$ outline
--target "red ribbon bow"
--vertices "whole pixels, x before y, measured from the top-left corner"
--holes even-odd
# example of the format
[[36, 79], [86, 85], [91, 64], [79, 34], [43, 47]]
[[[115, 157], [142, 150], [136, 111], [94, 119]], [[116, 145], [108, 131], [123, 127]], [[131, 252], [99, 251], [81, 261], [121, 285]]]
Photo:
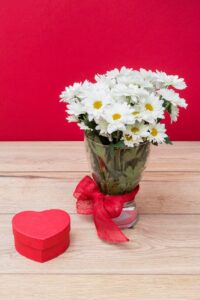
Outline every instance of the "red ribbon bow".
[[89, 176], [85, 176], [78, 184], [74, 192], [74, 196], [77, 200], [76, 207], [77, 213], [82, 214], [93, 214], [94, 221], [99, 238], [106, 241], [116, 243], [125, 242], [130, 241], [122, 232], [112, 219], [118, 217], [121, 213], [123, 208], [123, 204], [129, 201], [133, 201], [136, 195], [139, 190], [139, 184], [135, 189], [129, 193], [114, 196], [104, 194], [100, 192], [99, 188], [93, 179]]

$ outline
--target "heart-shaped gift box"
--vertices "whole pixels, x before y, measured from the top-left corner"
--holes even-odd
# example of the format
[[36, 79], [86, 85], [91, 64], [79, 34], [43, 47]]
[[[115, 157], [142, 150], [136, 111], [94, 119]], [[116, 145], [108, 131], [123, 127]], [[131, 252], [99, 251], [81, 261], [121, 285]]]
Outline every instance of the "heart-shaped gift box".
[[52, 209], [39, 212], [35, 211], [25, 211], [18, 213], [13, 217], [12, 221], [12, 225], [15, 243], [15, 247], [18, 252], [22, 255], [33, 260], [40, 262], [44, 262], [49, 260], [59, 255], [65, 251], [68, 247], [70, 242], [70, 217], [68, 213], [62, 210], [56, 209]]

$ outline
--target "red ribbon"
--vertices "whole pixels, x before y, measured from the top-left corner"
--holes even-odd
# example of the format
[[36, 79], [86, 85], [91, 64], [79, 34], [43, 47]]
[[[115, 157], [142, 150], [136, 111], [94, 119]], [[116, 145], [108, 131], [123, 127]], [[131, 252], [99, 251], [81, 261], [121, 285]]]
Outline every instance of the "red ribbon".
[[139, 190], [139, 184], [132, 192], [121, 195], [107, 195], [100, 192], [99, 188], [93, 179], [89, 176], [85, 176], [78, 184], [74, 192], [74, 196], [77, 200], [76, 207], [78, 214], [93, 214], [94, 221], [99, 238], [105, 241], [109, 242], [118, 243], [130, 241], [122, 232], [112, 219], [117, 217], [121, 214], [123, 207], [124, 203], [129, 201], [133, 201], [136, 195]]

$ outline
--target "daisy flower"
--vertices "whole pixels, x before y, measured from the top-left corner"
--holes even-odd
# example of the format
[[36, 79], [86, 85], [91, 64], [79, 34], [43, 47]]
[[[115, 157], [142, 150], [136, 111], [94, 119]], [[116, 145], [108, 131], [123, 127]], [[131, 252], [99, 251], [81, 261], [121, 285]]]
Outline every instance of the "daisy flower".
[[86, 111], [83, 105], [80, 101], [76, 100], [77, 101], [74, 101], [68, 104], [67, 107], [67, 113], [70, 115], [78, 116], [85, 113]]
[[145, 79], [139, 71], [133, 71], [132, 78], [132, 79], [130, 83], [138, 86], [139, 87], [145, 88], [147, 89], [151, 89], [153, 88], [153, 84], [148, 80]]
[[102, 118], [99, 118], [97, 121], [97, 125], [95, 129], [100, 131], [100, 134], [105, 136], [106, 134], [107, 136], [108, 131], [107, 133], [108, 123], [108, 122]]
[[140, 104], [141, 110], [140, 108], [142, 119], [147, 122], [152, 123], [156, 120], [159, 119], [163, 119], [164, 117], [164, 112], [163, 101], [159, 99], [159, 97], [152, 93], [146, 99], [142, 99]]
[[74, 115], [70, 115], [66, 117], [66, 119], [69, 123], [72, 122], [77, 122], [78, 121], [78, 117], [75, 117]]
[[170, 102], [175, 106], [178, 106], [186, 108], [187, 106], [185, 99], [179, 97], [179, 94], [174, 91], [175, 90], [169, 89], [160, 89], [158, 92], [159, 96], [160, 95], [166, 100]]
[[171, 122], [177, 121], [179, 114], [179, 107], [187, 107], [186, 101], [175, 92], [174, 89], [184, 89], [186, 86], [184, 79], [180, 78], [176, 75], [168, 75], [164, 72], [146, 70], [142, 68], [138, 71], [131, 68], [122, 67], [120, 70], [116, 68], [101, 75], [99, 74], [95, 75], [95, 82], [84, 81], [83, 83], [75, 83], [66, 88], [60, 95], [61, 101], [67, 102], [67, 120], [70, 122], [77, 122], [82, 129], [87, 130], [92, 130], [95, 135], [103, 136], [105, 144], [118, 143], [121, 138], [126, 146], [133, 147], [145, 141], [151, 142], [154, 144], [164, 142], [169, 143], [170, 141], [165, 132], [165, 125], [159, 122], [165, 118], [165, 112], [170, 114]]
[[133, 71], [131, 68], [127, 68], [123, 66], [120, 70], [116, 68], [113, 70], [109, 71], [106, 73], [106, 77], [112, 79], [114, 78], [118, 80], [119, 79], [123, 77], [127, 77], [131, 75]]
[[171, 115], [170, 113], [171, 122], [176, 122], [178, 118], [179, 114], [179, 108], [176, 106], [172, 105], [171, 108]]
[[128, 99], [125, 97], [129, 97], [130, 102], [134, 104], [134, 103], [138, 102], [140, 98], [144, 98], [148, 96], [149, 94], [146, 90], [135, 85], [131, 84], [127, 85], [123, 84], [116, 84], [112, 90], [111, 91], [111, 95], [112, 93], [113, 97], [120, 100], [121, 99], [125, 101]]
[[180, 78], [176, 75], [168, 75], [164, 72], [162, 72], [156, 71], [157, 79], [158, 83], [159, 83], [165, 87], [171, 86], [177, 89], [181, 90], [186, 88], [187, 86], [183, 78]]
[[142, 141], [142, 140], [139, 136], [135, 136], [131, 134], [127, 133], [129, 132], [124, 132], [122, 137], [122, 141], [123, 140], [125, 145], [128, 147], [133, 147], [140, 144]]
[[165, 132], [166, 132], [166, 129], [164, 124], [158, 123], [154, 123], [149, 126], [149, 133], [148, 140], [151, 142], [156, 143], [160, 143], [164, 142], [164, 141], [167, 136]]
[[91, 85], [91, 83], [86, 80], [83, 84], [81, 83], [75, 83], [71, 86], [65, 88], [65, 89], [61, 94], [60, 96], [61, 100], [59, 101], [64, 102], [70, 102], [77, 98], [79, 98], [81, 96], [83, 89]]
[[99, 88], [103, 85], [99, 85], [98, 88], [94, 87], [87, 89], [83, 92], [83, 98], [82, 102], [88, 115], [88, 117], [89, 121], [90, 121], [96, 118], [97, 119], [100, 117], [106, 105], [111, 104], [113, 99], [112, 98], [110, 94], [108, 89], [104, 87], [105, 88]]
[[108, 106], [104, 112], [104, 116], [103, 117], [108, 123], [108, 125], [107, 130], [109, 134], [113, 133], [113, 132], [118, 130], [125, 131], [126, 129], [125, 124], [130, 124], [128, 123], [132, 122], [133, 116], [131, 116], [132, 110], [126, 103], [117, 103], [117, 102], [112, 105]]
[[143, 79], [148, 81], [154, 84], [156, 81], [156, 76], [155, 72], [154, 72], [150, 70], [146, 70], [142, 68], [140, 68], [140, 73]]
[[80, 128], [80, 129], [85, 130], [92, 130], [92, 129], [88, 127], [88, 126], [83, 123], [85, 122], [79, 122], [78, 125]]
[[139, 137], [147, 137], [149, 134], [149, 130], [148, 132], [149, 126], [144, 124], [144, 122], [137, 122], [132, 125], [128, 125], [127, 128], [127, 132], [131, 135], [133, 135]]
[[95, 79], [98, 84], [101, 84], [105, 86], [109, 86], [107, 87], [110, 88], [114, 87], [116, 83], [115, 80], [116, 79], [111, 78], [107, 78], [106, 75], [102, 75], [98, 74], [96, 76], [95, 74]]

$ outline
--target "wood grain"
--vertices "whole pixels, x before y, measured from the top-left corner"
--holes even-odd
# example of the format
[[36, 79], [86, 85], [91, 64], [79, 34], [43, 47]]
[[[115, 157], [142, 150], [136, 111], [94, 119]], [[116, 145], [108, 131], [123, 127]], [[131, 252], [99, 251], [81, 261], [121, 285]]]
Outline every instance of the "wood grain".
[[[0, 171], [34, 171], [81, 171], [88, 172], [89, 168], [83, 143], [81, 142], [23, 142], [2, 142], [0, 149]], [[174, 142], [174, 146], [168, 145], [152, 146], [148, 166], [149, 171], [200, 171], [200, 142]]]
[[[200, 166], [200, 142], [175, 142], [173, 146], [164, 145], [152, 148], [148, 164], [141, 183], [141, 189], [137, 199], [137, 204], [141, 213], [139, 222], [134, 229], [124, 231], [131, 240], [128, 244], [113, 245], [102, 242], [97, 237], [92, 218], [75, 214], [75, 201], [72, 196], [73, 191], [77, 183], [89, 170], [83, 143], [78, 142], [3, 142], [0, 145], [0, 300], [34, 300], [38, 299], [49, 300], [53, 299], [64, 300], [84, 300], [88, 299], [97, 300], [111, 299], [152, 300], [200, 300], [200, 295]], [[41, 210], [55, 207], [68, 210], [71, 214], [72, 221], [71, 242], [70, 248], [64, 254], [53, 260], [43, 264], [37, 263], [20, 256], [14, 249], [11, 225], [11, 219], [14, 213], [23, 210]]]
[[152, 275], [148, 276], [149, 275], [113, 275], [66, 275], [24, 275], [15, 274], [13, 275], [0, 275], [0, 296], [2, 300], [36, 300], [40, 299], [45, 300], [64, 300], [68, 299], [73, 300], [86, 300], [90, 299], [95, 300], [104, 300], [113, 299], [120, 300], [124, 299], [137, 300], [189, 300], [199, 300], [200, 288], [200, 276], [187, 276], [183, 275], [171, 276], [160, 275], [156, 276]]
[[1, 233], [0, 242], [0, 273], [36, 273], [93, 274], [167, 274], [191, 274], [200, 275], [200, 218], [196, 215], [173, 215], [142, 215], [134, 230], [133, 229], [125, 230], [125, 234], [132, 240], [129, 243], [116, 245], [105, 243], [98, 239], [96, 233], [92, 219], [88, 216], [83, 216], [71, 215], [72, 219], [71, 246], [65, 253], [56, 259], [43, 264], [33, 262], [24, 258], [14, 251], [13, 240], [11, 229], [11, 215], [0, 215], [0, 222]]
[[[44, 173], [30, 173], [0, 173], [0, 213], [15, 213], [22, 210], [40, 210], [57, 207], [61, 209], [66, 209], [71, 213], [75, 213], [75, 200], [72, 195], [76, 185], [85, 174], [80, 172], [57, 173], [57, 176], [52, 172], [50, 177], [48, 172]], [[136, 199], [140, 213], [160, 213], [183, 214], [185, 213], [192, 214], [200, 213], [200, 173], [172, 172], [145, 172], [141, 185], [140, 191]]]

